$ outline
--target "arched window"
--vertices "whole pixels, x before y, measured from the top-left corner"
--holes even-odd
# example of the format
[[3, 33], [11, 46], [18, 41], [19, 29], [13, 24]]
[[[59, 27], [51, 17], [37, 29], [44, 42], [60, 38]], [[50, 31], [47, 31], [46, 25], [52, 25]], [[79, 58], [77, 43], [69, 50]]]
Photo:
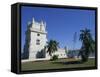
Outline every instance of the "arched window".
[[37, 35], [38, 36], [40, 36], [39, 32]]

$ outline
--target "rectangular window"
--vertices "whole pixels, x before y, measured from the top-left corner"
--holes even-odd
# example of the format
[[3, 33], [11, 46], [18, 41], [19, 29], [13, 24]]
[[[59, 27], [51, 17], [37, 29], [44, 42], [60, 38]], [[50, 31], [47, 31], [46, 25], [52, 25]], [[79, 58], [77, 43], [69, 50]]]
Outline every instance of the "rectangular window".
[[36, 45], [40, 45], [40, 40], [38, 38], [36, 41]]

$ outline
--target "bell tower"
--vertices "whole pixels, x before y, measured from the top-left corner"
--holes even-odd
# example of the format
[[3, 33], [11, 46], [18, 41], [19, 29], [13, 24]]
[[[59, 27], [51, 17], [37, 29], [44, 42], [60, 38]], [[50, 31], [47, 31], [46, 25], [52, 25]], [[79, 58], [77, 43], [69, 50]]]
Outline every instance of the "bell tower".
[[29, 57], [28, 58], [33, 60], [34, 59], [41, 57], [42, 54], [40, 53], [44, 48], [46, 45], [47, 39], [46, 35], [47, 35], [46, 27], [46, 23], [42, 21], [40, 22], [36, 22], [34, 19], [33, 17], [32, 22], [28, 22], [28, 24], [26, 34], [26, 42], [24, 47], [27, 47], [23, 49], [26, 49], [29, 53]]

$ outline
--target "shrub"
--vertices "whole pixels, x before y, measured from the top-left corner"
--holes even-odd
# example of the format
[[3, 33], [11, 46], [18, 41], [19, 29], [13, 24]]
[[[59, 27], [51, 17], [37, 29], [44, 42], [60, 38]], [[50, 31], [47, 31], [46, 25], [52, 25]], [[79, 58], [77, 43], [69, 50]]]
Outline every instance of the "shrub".
[[53, 55], [51, 59], [53, 61], [57, 60], [58, 59], [58, 55]]

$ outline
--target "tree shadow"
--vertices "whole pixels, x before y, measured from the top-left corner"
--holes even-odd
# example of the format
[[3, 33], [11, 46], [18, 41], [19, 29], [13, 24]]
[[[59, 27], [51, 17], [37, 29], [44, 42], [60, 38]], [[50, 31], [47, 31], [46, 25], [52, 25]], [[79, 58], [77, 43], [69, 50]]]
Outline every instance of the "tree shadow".
[[80, 61], [73, 61], [63, 62], [57, 61], [59, 62], [56, 61], [52, 63], [55, 64], [62, 64], [66, 65], [73, 64], [82, 64], [84, 62]]

